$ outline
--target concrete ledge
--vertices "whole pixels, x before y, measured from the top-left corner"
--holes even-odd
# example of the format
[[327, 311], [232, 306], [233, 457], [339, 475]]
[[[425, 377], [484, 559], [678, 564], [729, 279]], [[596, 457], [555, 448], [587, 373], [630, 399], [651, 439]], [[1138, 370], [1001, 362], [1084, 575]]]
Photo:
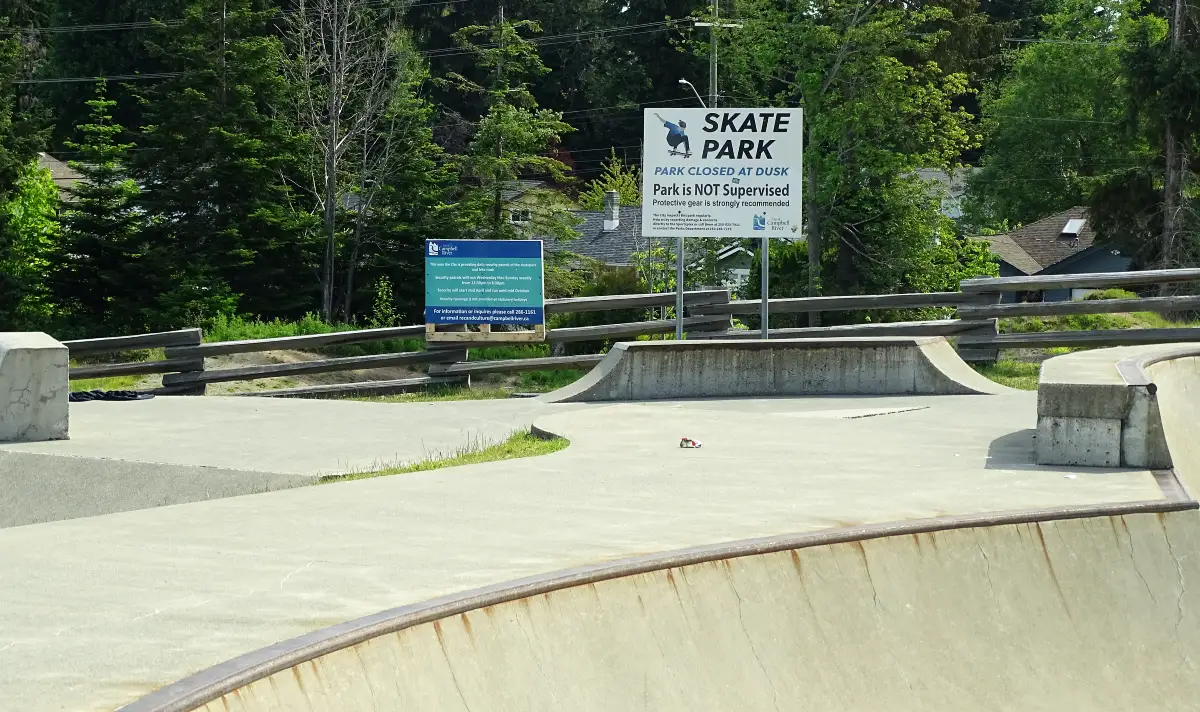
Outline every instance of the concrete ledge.
[[943, 337], [826, 338], [822, 339], [706, 341], [661, 341], [618, 343], [589, 374], [572, 385], [542, 397], [547, 402], [628, 401], [686, 398], [795, 396], [812, 395], [952, 395], [1005, 393], [1010, 391], [979, 375], [961, 360]]
[[1160, 345], [1120, 347], [1079, 352], [1053, 358], [1042, 364], [1038, 389], [1038, 435], [1035, 452], [1038, 464], [1107, 467], [1123, 466], [1151, 469], [1172, 468], [1173, 462], [1167, 443], [1159, 410], [1158, 388], [1146, 371], [1153, 364], [1200, 352], [1200, 346]]
[[0, 336], [0, 442], [25, 442], [68, 439], [69, 356], [67, 347], [46, 334], [39, 332], [2, 332]]

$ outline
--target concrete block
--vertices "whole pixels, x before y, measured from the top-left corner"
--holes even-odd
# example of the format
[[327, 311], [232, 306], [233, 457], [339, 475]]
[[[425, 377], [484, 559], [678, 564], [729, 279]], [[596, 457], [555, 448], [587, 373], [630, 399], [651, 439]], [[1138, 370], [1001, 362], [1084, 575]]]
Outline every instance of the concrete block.
[[1168, 449], [1156, 396], [1144, 387], [1129, 387], [1130, 407], [1128, 416], [1124, 419], [1122, 435], [1122, 462], [1123, 466], [1150, 469], [1166, 469], [1172, 466], [1171, 454]]
[[1122, 423], [1121, 419], [1041, 416], [1038, 420], [1036, 447], [1036, 460], [1039, 464], [1099, 467], [1121, 467]]
[[46, 334], [38, 332], [0, 332], [0, 442], [23, 442], [68, 439], [69, 355], [67, 347]]

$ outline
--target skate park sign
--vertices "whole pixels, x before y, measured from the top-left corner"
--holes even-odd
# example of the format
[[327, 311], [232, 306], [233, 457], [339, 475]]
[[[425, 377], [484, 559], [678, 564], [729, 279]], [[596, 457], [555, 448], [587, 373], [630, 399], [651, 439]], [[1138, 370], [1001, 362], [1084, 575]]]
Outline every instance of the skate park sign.
[[645, 110], [644, 124], [642, 233], [654, 237], [799, 238], [801, 219], [803, 110], [799, 109], [661, 108]]
[[426, 285], [425, 318], [427, 324], [500, 324], [539, 325], [544, 323], [544, 295], [542, 242], [537, 240], [427, 240], [425, 244]]

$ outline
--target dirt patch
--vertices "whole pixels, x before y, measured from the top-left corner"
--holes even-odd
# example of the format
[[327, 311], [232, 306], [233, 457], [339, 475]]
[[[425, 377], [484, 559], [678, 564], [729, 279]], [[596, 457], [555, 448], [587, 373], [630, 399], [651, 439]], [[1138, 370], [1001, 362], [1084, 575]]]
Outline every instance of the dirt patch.
[[[352, 370], [223, 383], [209, 384], [206, 391], [207, 395], [225, 395], [277, 389], [322, 385], [405, 379], [426, 376], [425, 368], [397, 367]], [[212, 371], [252, 366], [301, 363], [330, 358], [326, 355], [294, 350], [225, 355], [206, 359], [205, 369]]]
[[[206, 395], [224, 395], [309, 386], [392, 380], [420, 377], [427, 375], [423, 366], [418, 368], [402, 367], [390, 367], [309, 374], [245, 381], [209, 384], [206, 390]], [[207, 358], [205, 362], [205, 371], [212, 371], [264, 365], [293, 364], [331, 358], [327, 355], [295, 350], [226, 355]], [[162, 387], [161, 376], [154, 375], [141, 378], [133, 388], [140, 390], [148, 390]]]

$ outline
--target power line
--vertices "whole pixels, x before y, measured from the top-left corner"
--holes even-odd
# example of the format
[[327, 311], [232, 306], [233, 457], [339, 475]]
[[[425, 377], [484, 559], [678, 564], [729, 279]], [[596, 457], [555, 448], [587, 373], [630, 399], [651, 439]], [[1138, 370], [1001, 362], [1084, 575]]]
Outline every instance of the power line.
[[182, 76], [183, 72], [165, 72], [161, 73], [152, 73], [125, 75], [113, 75], [101, 77], [73, 77], [15, 80], [13, 84], [45, 84], [91, 82], [95, 82], [99, 80], [114, 81], [133, 81], [142, 80], [165, 79]]
[[1103, 41], [1063, 40], [1035, 38], [1004, 38], [1006, 42], [1030, 44], [1053, 44], [1076, 45], [1086, 45], [1107, 46], [1119, 44], [1115, 42]]

